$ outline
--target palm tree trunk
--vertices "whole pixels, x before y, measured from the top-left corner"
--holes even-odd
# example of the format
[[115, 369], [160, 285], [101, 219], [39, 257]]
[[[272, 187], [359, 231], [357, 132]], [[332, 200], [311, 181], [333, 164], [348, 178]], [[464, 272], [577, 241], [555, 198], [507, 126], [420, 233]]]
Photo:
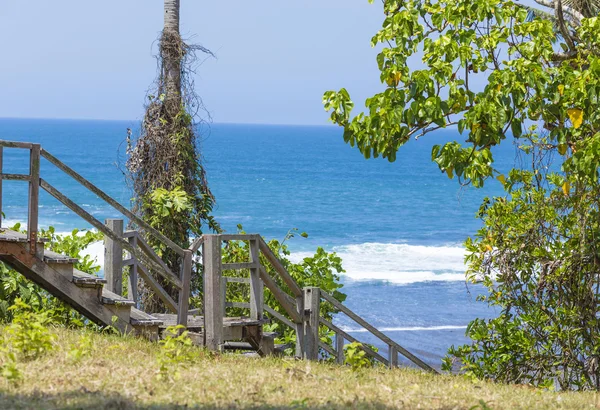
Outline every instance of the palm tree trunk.
[[164, 0], [164, 29], [161, 44], [161, 55], [163, 62], [164, 90], [167, 109], [169, 111], [174, 110], [169, 113], [174, 115], [181, 109], [181, 68], [183, 53], [181, 48], [180, 29], [180, 0]]

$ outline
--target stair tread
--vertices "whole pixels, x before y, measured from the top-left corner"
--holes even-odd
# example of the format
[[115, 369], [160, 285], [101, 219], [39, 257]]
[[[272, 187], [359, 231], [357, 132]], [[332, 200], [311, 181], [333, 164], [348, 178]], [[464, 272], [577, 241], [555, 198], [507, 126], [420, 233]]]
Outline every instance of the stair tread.
[[[249, 342], [239, 342], [226, 341], [224, 344], [224, 348], [230, 350], [244, 350], [257, 351]], [[282, 351], [290, 347], [290, 344], [275, 344], [275, 351]]]
[[105, 279], [91, 275], [85, 273], [78, 270], [74, 269], [73, 274], [73, 283], [80, 285], [88, 285], [101, 286], [107, 283]]
[[110, 305], [131, 306], [135, 306], [135, 301], [126, 298], [118, 295], [110, 291], [103, 287], [102, 294], [102, 303], [105, 304]]
[[130, 316], [130, 320], [131, 324], [135, 325], [144, 326], [161, 326], [163, 323], [163, 321], [155, 317], [133, 307], [132, 306]]
[[44, 250], [44, 261], [48, 263], [54, 263], [75, 264], [79, 262], [78, 258], [74, 258], [64, 255], [48, 250]]
[[[11, 242], [27, 243], [28, 239], [27, 235], [20, 232], [15, 231], [5, 228], [0, 228], [0, 241]], [[38, 238], [38, 242], [43, 243], [48, 242], [48, 238]]]
[[[268, 319], [256, 320], [248, 318], [240, 317], [235, 318], [231, 317], [225, 317], [223, 321], [223, 326], [226, 327], [251, 326], [259, 326], [270, 322]], [[153, 316], [164, 322], [163, 327], [175, 326], [177, 323], [177, 314], [170, 314], [152, 313]], [[204, 328], [204, 317], [200, 316], [188, 315], [188, 328]]]

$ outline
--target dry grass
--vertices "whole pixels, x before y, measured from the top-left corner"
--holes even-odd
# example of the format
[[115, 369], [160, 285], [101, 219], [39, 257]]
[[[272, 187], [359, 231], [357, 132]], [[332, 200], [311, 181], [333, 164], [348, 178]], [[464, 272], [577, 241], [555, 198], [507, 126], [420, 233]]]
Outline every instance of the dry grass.
[[56, 328], [58, 337], [52, 352], [38, 360], [20, 365], [24, 380], [16, 386], [0, 378], [0, 408], [5, 409], [137, 409], [146, 408], [161, 409], [184, 408], [219, 409], [237, 408], [332, 409], [352, 408], [401, 409], [569, 409], [600, 408], [600, 395], [592, 393], [552, 393], [526, 387], [476, 383], [454, 376], [434, 376], [411, 370], [370, 369], [356, 373], [345, 367], [277, 359], [256, 359], [230, 354], [215, 356], [199, 350], [193, 363], [186, 369], [180, 369], [179, 380], [159, 381], [157, 377], [159, 345], [136, 339], [94, 334], [87, 334], [92, 340], [91, 354], [77, 361], [72, 356], [72, 350], [79, 344], [83, 333]]

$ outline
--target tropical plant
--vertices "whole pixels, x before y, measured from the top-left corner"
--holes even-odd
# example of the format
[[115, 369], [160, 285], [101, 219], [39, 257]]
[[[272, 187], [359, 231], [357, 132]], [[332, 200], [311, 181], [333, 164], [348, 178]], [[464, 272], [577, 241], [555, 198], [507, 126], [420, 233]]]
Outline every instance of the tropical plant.
[[[360, 149], [366, 157], [381, 156], [393, 161], [399, 148], [413, 137], [417, 139], [448, 126], [458, 131], [447, 143], [432, 148], [432, 159], [447, 176], [478, 188], [495, 176], [507, 193], [502, 197], [486, 199], [478, 214], [485, 226], [467, 243], [468, 280], [485, 284], [489, 294], [479, 297], [499, 309], [498, 319], [473, 321], [466, 330], [473, 343], [451, 349], [444, 368], [449, 369], [456, 360], [465, 372], [475, 377], [569, 389], [599, 389], [600, 335], [600, 291], [598, 237], [600, 227], [598, 170], [600, 165], [600, 115], [596, 110], [600, 93], [600, 21], [591, 2], [535, 0], [538, 4], [552, 6], [553, 19], [539, 18], [527, 8], [508, 0], [409, 1], [384, 0], [384, 27], [373, 37], [373, 45], [383, 45], [377, 59], [385, 90], [366, 100], [367, 112], [352, 116], [353, 103], [346, 89], [326, 92], [324, 102], [334, 122], [344, 127], [344, 140]], [[519, 166], [505, 175], [494, 169], [493, 147], [509, 140], [515, 145]], [[412, 70], [409, 63], [420, 56], [423, 64]]]
[[[134, 211], [156, 229], [185, 249], [189, 246], [190, 236], [200, 236], [204, 226], [219, 231], [219, 226], [210, 214], [214, 203], [214, 198], [209, 189], [198, 149], [196, 119], [203, 104], [194, 91], [192, 73], [194, 69], [196, 51], [211, 53], [201, 46], [189, 45], [182, 40], [180, 33], [180, 0], [164, 0], [164, 28], [159, 39], [158, 72], [154, 89], [149, 96], [140, 136], [133, 142], [128, 134], [128, 158], [126, 166], [134, 191]], [[147, 240], [158, 252], [173, 272], [179, 272], [181, 261], [177, 254], [149, 235]], [[165, 311], [164, 303], [140, 281], [142, 287], [139, 293], [142, 299], [141, 305], [146, 311], [153, 312]], [[176, 300], [177, 290], [169, 283], [157, 277], [160, 283]], [[193, 279], [195, 284], [199, 281], [200, 272], [195, 271]]]

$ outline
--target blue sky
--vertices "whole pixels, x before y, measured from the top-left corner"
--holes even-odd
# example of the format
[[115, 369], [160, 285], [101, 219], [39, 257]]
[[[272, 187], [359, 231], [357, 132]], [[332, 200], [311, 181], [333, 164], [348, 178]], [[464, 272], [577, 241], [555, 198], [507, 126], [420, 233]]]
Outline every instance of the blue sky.
[[[264, 0], [251, 2], [246, 0], [208, 1], [182, 0], [182, 34], [216, 52], [217, 59], [208, 59], [197, 69], [196, 86], [215, 122], [299, 124], [327, 124], [328, 114], [322, 109], [321, 98], [325, 90], [347, 87], [358, 104], [381, 88], [375, 60], [376, 52], [370, 46], [370, 38], [379, 28], [383, 18], [380, 3], [370, 5], [367, 0]], [[136, 120], [142, 117], [145, 92], [156, 76], [152, 45], [163, 25], [163, 0], [106, 0], [98, 1], [64, 0], [55, 1], [41, 0], [14, 1], [0, 0], [0, 37], [2, 41], [3, 64], [0, 69], [0, 117], [73, 118]]]

